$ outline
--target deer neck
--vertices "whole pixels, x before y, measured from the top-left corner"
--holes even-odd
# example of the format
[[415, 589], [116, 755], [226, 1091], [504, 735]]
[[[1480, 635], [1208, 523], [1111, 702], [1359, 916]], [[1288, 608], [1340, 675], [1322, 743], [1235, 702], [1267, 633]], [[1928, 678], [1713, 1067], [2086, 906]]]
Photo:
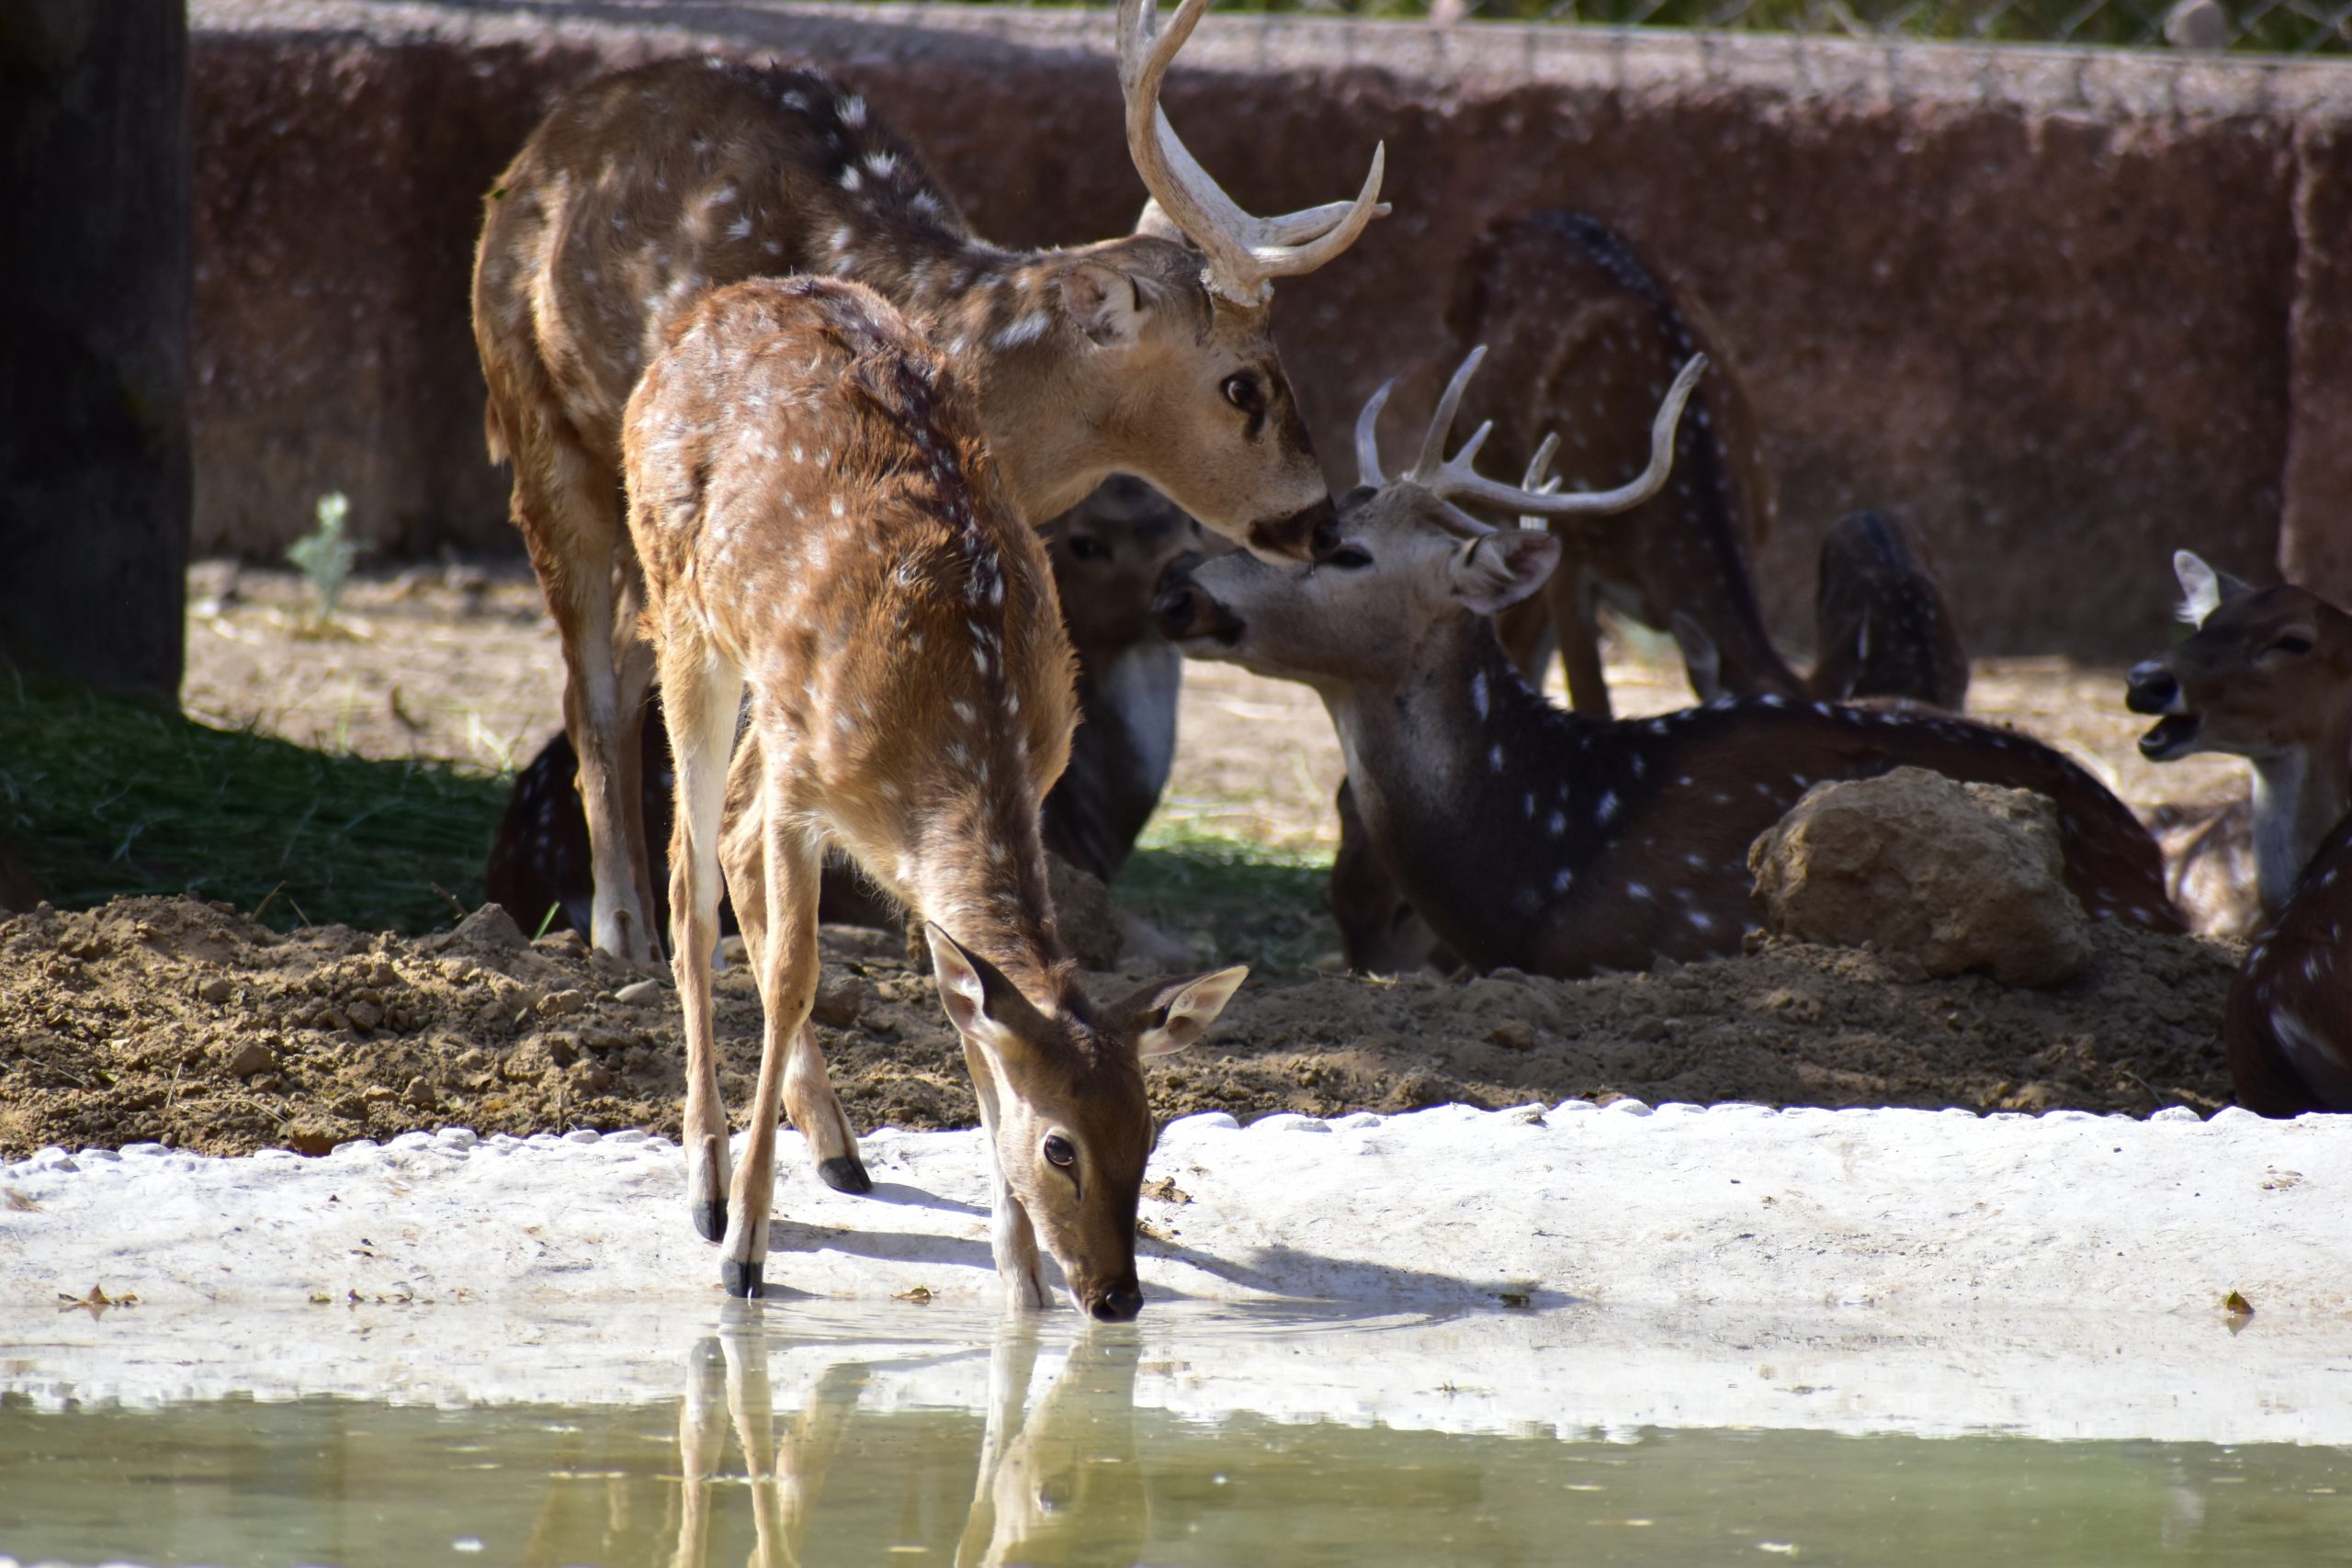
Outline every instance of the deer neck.
[[910, 890], [922, 915], [944, 927], [959, 943], [993, 964], [1033, 1002], [1050, 1011], [1058, 1006], [1061, 977], [1067, 967], [1054, 923], [1046, 861], [1035, 797], [1013, 799], [974, 790], [950, 798], [930, 813], [922, 831]]
[[2352, 706], [2335, 715], [2318, 741], [2275, 757], [2254, 761], [2253, 808], [2257, 887], [2265, 912], [2274, 915], [2284, 908], [2302, 871], [2325, 839], [2352, 807]]

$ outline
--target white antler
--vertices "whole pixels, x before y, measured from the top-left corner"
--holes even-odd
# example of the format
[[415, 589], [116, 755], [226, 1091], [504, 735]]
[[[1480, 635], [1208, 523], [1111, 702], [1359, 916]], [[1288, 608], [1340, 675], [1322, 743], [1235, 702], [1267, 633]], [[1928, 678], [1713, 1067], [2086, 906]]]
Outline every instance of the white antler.
[[[1450, 524], [1466, 534], [1495, 531], [1452, 503], [1461, 499], [1519, 513], [1523, 526], [1541, 526], [1537, 520], [1555, 516], [1604, 514], [1627, 510], [1651, 498], [1662, 488], [1672, 468], [1675, 433], [1687, 400], [1707, 363], [1704, 355], [1693, 355], [1669, 387], [1652, 423], [1650, 463], [1632, 482], [1606, 492], [1560, 492], [1556, 479], [1546, 479], [1543, 473], [1557, 446], [1556, 437], [1547, 436], [1519, 486], [1487, 479], [1475, 472], [1476, 456], [1491, 432], [1492, 422], [1484, 423], [1450, 459], [1442, 453], [1463, 395], [1487, 352], [1483, 345], [1472, 351], [1452, 378], [1434, 412], [1417, 460], [1394, 481], [1416, 484], [1440, 501]], [[1381, 478], [1374, 423], [1390, 389], [1385, 385], [1366, 406], [1357, 423], [1356, 441], [1362, 482], [1376, 486], [1390, 482]]]
[[[1259, 307], [1270, 297], [1272, 278], [1306, 274], [1329, 262], [1354, 242], [1371, 220], [1390, 210], [1378, 199], [1385, 166], [1385, 143], [1376, 147], [1367, 179], [1356, 198], [1261, 219], [1243, 211], [1200, 166], [1174, 132], [1158, 101], [1166, 69], [1207, 8], [1211, 0], [1182, 0], [1164, 29], [1159, 25], [1156, 0], [1121, 0], [1117, 29], [1118, 67], [1125, 106], [1126, 137], [1135, 165], [1159, 212], [1208, 257], [1202, 279], [1214, 295], [1243, 306]], [[1155, 215], [1148, 207], [1139, 230], [1155, 231]]]

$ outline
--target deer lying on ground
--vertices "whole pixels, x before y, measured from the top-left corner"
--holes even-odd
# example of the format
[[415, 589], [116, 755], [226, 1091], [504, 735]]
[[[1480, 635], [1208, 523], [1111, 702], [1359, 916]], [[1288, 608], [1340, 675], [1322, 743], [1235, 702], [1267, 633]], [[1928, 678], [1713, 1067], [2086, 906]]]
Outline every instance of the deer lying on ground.
[[1375, 397], [1357, 430], [1363, 484], [1343, 502], [1340, 545], [1312, 570], [1282, 570], [1239, 556], [1206, 564], [1161, 599], [1162, 621], [1187, 656], [1224, 660], [1315, 688], [1335, 721], [1358, 807], [1381, 864], [1437, 936], [1469, 967], [1569, 976], [1736, 953], [1759, 914], [1746, 861], [1749, 844], [1816, 783], [1923, 765], [1959, 779], [2037, 789], [2057, 804], [2067, 883], [2092, 915], [2177, 931], [2154, 842], [2126, 808], [2080, 768], [2033, 740], [1962, 721], [1796, 701], [1778, 694], [1729, 701], [1649, 721], [1603, 722], [1556, 709], [1525, 682], [1504, 652], [1488, 617], [1539, 590], [1562, 550], [1552, 534], [1479, 524], [1453, 502], [1483, 503], [1509, 514], [1545, 500], [1476, 475], [1477, 435], [1450, 460], [1442, 450], [1474, 354], [1442, 400], [1417, 462], [1393, 481], [1384, 479], [1374, 440]]
[[[1159, 634], [1148, 612], [1163, 570], [1202, 546], [1202, 534], [1191, 519], [1137, 481], [1116, 478], [1041, 530], [1078, 660], [1077, 697], [1081, 716], [1069, 766], [1045, 800], [1042, 828], [1047, 850], [1108, 883], [1122, 866], [1164, 789], [1174, 750], [1182, 659]], [[567, 735], [559, 731], [517, 778], [489, 855], [486, 891], [526, 930], [589, 930], [593, 896], [588, 828], [577, 787], [577, 759]], [[655, 879], [656, 930], [667, 929], [667, 841], [672, 829], [673, 784], [658, 691], [650, 698], [640, 749], [641, 805]], [[824, 923], [892, 924], [898, 916], [853, 869], [828, 863], [820, 915]], [[733, 926], [731, 907], [721, 905], [722, 930]]]
[[854, 279], [895, 300], [976, 390], [982, 426], [1018, 514], [1039, 521], [1069, 508], [1114, 471], [1145, 478], [1209, 527], [1270, 556], [1306, 558], [1331, 524], [1330, 498], [1269, 331], [1272, 280], [1314, 270], [1344, 251], [1380, 211], [1381, 151], [1356, 198], [1263, 220], [1247, 215], [1202, 172], [1157, 107], [1162, 76], [1208, 3], [1186, 0], [1162, 28], [1152, 0], [1122, 0], [1117, 42], [1128, 149], [1152, 198], [1134, 235], [1066, 251], [1008, 251], [985, 243], [862, 97], [819, 72], [676, 60], [609, 75], [568, 94], [538, 126], [491, 192], [474, 273], [473, 323], [489, 390], [486, 434], [492, 460], [513, 459], [513, 511], [541, 581], [564, 648], [566, 728], [575, 748], [593, 849], [594, 945], [632, 960], [654, 956], [650, 864], [637, 801], [638, 739], [650, 661], [635, 632], [643, 583], [620, 518], [620, 418], [631, 387], [676, 320], [710, 288], [758, 276], [799, 273]]
[[[1038, 805], [1068, 761], [1073, 723], [1072, 660], [1043, 544], [1010, 502], [969, 387], [910, 321], [864, 286], [797, 277], [738, 284], [690, 308], [629, 400], [623, 431], [629, 511], [678, 783], [670, 897], [688, 1055], [684, 1136], [694, 1223], [723, 1247], [722, 1281], [734, 1296], [761, 1293], [781, 1101], [831, 1114], [798, 1120], [821, 1160], [854, 1147], [808, 1021], [819, 972], [816, 924], [822, 850], [838, 842], [878, 885], [924, 920], [944, 1008], [962, 1038], [991, 1154], [996, 1262], [1018, 1298], [1046, 1303], [1038, 1242], [1059, 1261], [1080, 1309], [1104, 1319], [1130, 1319], [1142, 1305], [1133, 1256], [1137, 1194], [1153, 1134], [1141, 1063], [1197, 1041], [1245, 976], [1240, 967], [1172, 982], [1099, 1009], [1080, 989], [1054, 928]], [[723, 852], [765, 1010], [763, 1053], [743, 1160], [729, 1187], [728, 1130], [717, 1077], [710, 972]], [[754, 784], [729, 762], [746, 691], [760, 773]], [[723, 801], [739, 793], [735, 831], [721, 848]]]
[[2347, 818], [2324, 840], [2276, 918], [2257, 934], [2228, 997], [2222, 1033], [2237, 1099], [2242, 1105], [2265, 1116], [2284, 1117], [2312, 1111], [2352, 1111], [2352, 818]]
[[2302, 589], [2287, 584], [2255, 591], [2184, 550], [2174, 557], [2184, 596], [2180, 615], [2197, 629], [2168, 653], [2133, 667], [2127, 676], [2127, 706], [2159, 719], [2140, 739], [2142, 755], [2159, 762], [2205, 751], [2245, 757], [2254, 771], [2250, 797], [2216, 811], [2160, 813], [2158, 828], [2173, 840], [2169, 878], [2197, 929], [2218, 934], [2247, 935], [2282, 910], [2304, 867], [2352, 804], [2352, 616]]

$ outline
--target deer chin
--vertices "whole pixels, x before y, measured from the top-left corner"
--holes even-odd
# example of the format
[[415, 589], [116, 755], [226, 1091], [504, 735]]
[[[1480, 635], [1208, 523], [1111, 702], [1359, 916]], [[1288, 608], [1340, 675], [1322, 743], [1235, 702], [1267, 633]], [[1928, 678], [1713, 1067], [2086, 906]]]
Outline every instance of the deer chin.
[[2195, 750], [2201, 725], [2200, 717], [2193, 713], [2177, 713], [2165, 716], [2143, 735], [2137, 745], [2143, 758], [2154, 761], [2166, 761], [2178, 759]]

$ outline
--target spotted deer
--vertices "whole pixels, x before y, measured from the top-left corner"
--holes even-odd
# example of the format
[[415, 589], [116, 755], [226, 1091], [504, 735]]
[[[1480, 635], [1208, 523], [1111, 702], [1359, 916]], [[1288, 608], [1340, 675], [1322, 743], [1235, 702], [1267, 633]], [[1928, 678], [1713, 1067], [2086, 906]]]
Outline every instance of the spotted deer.
[[1735, 953], [1760, 916], [1747, 865], [1747, 848], [1815, 784], [1922, 765], [1956, 778], [2037, 789], [2057, 804], [2067, 883], [2092, 914], [2177, 931], [2154, 843], [2126, 808], [2080, 768], [2033, 740], [1956, 719], [1866, 710], [1766, 694], [1644, 721], [1603, 721], [1555, 708], [1524, 681], [1498, 641], [1490, 616], [1539, 590], [1563, 548], [1551, 533], [1480, 524], [1453, 503], [1483, 502], [1509, 514], [1541, 500], [1475, 474], [1476, 437], [1452, 459], [1442, 450], [1474, 354], [1442, 400], [1417, 462], [1393, 480], [1384, 479], [1373, 432], [1380, 400], [1369, 406], [1357, 435], [1363, 485], [1343, 503], [1340, 544], [1314, 569], [1283, 570], [1239, 555], [1206, 564], [1162, 598], [1160, 615], [1186, 656], [1224, 660], [1316, 689], [1336, 725], [1357, 807], [1380, 863], [1437, 937], [1469, 967], [1571, 976]]
[[2257, 590], [2217, 571], [2191, 552], [2180, 551], [2173, 560], [2184, 597], [2179, 615], [2196, 629], [2168, 653], [2134, 666], [2127, 674], [2127, 706], [2158, 720], [2138, 742], [2143, 756], [2160, 763], [2203, 751], [2245, 757], [2253, 773], [2250, 797], [2218, 811], [2174, 812], [2159, 817], [2160, 829], [2176, 842], [2168, 874], [2200, 931], [2248, 936], [2266, 919], [2279, 914], [2304, 867], [2352, 804], [2352, 616], [2304, 589], [2286, 584]]
[[654, 956], [650, 862], [636, 801], [639, 728], [652, 662], [634, 633], [644, 586], [621, 521], [621, 416], [632, 387], [677, 320], [711, 288], [763, 275], [822, 275], [872, 286], [937, 342], [978, 400], [978, 416], [1017, 514], [1042, 521], [1073, 505], [1113, 472], [1145, 478], [1209, 527], [1271, 557], [1306, 558], [1331, 525], [1330, 497], [1270, 331], [1272, 280], [1314, 270], [1344, 251], [1381, 211], [1382, 150], [1356, 198], [1269, 218], [1249, 216], [1203, 172], [1158, 107], [1161, 80], [1209, 0], [1185, 0], [1163, 26], [1153, 0], [1122, 0], [1116, 30], [1127, 147], [1151, 198], [1134, 234], [1068, 250], [1011, 251], [978, 238], [911, 149], [852, 90], [822, 73], [708, 61], [667, 61], [592, 81], [556, 104], [491, 190], [474, 271], [472, 320], [489, 392], [486, 424], [492, 460], [513, 462], [512, 510], [544, 588], [565, 652], [565, 726], [576, 750], [593, 851], [594, 946], [636, 960]]
[[[1161, 573], [1172, 563], [1199, 550], [1204, 537], [1193, 521], [1138, 481], [1116, 478], [1042, 529], [1077, 659], [1077, 697], [1081, 716], [1069, 766], [1046, 797], [1042, 827], [1046, 849], [1107, 883], [1116, 875], [1164, 789], [1174, 750], [1181, 661], [1148, 614]], [[577, 785], [577, 754], [560, 730], [517, 776], [489, 854], [485, 891], [526, 930], [589, 930], [593, 896], [588, 829]], [[657, 929], [667, 929], [667, 841], [672, 830], [673, 784], [658, 691], [651, 695], [640, 744], [641, 806], [652, 863]], [[829, 858], [820, 908], [824, 923], [893, 924], [899, 915], [855, 870]], [[732, 906], [721, 904], [721, 928], [733, 928]]]
[[[1038, 805], [1068, 761], [1074, 718], [1072, 659], [1043, 543], [1012, 505], [971, 391], [952, 359], [876, 292], [856, 283], [796, 277], [734, 285], [690, 307], [629, 399], [623, 434], [629, 510], [677, 781], [670, 895], [687, 1053], [684, 1136], [691, 1213], [701, 1235], [722, 1245], [721, 1281], [738, 1297], [762, 1292], [778, 1116], [786, 1102], [820, 1159], [855, 1156], [808, 1020], [818, 973], [816, 926], [821, 852], [836, 842], [885, 890], [925, 921], [941, 996], [974, 1079], [991, 1160], [994, 1250], [1000, 1272], [1021, 1301], [1046, 1304], [1039, 1243], [1058, 1261], [1080, 1309], [1104, 1319], [1131, 1319], [1143, 1303], [1133, 1259], [1137, 1193], [1153, 1135], [1142, 1064], [1200, 1039], [1247, 973], [1238, 967], [1154, 987], [1103, 1008], [1088, 998], [1062, 949], [1048, 896]], [[723, 855], [764, 1006], [763, 1052], [743, 1159], [729, 1181], [727, 1124], [716, 1072], [710, 966]], [[729, 765], [740, 717], [757, 742], [755, 784]], [[757, 794], [735, 817], [758, 830], [720, 840], [729, 788]]]
[[2309, 1111], [2352, 1111], [2352, 818], [2346, 818], [2321, 843], [2276, 917], [2257, 932], [2227, 998], [2222, 1037], [2236, 1094], [2240, 1104], [2265, 1116], [2288, 1117]]

